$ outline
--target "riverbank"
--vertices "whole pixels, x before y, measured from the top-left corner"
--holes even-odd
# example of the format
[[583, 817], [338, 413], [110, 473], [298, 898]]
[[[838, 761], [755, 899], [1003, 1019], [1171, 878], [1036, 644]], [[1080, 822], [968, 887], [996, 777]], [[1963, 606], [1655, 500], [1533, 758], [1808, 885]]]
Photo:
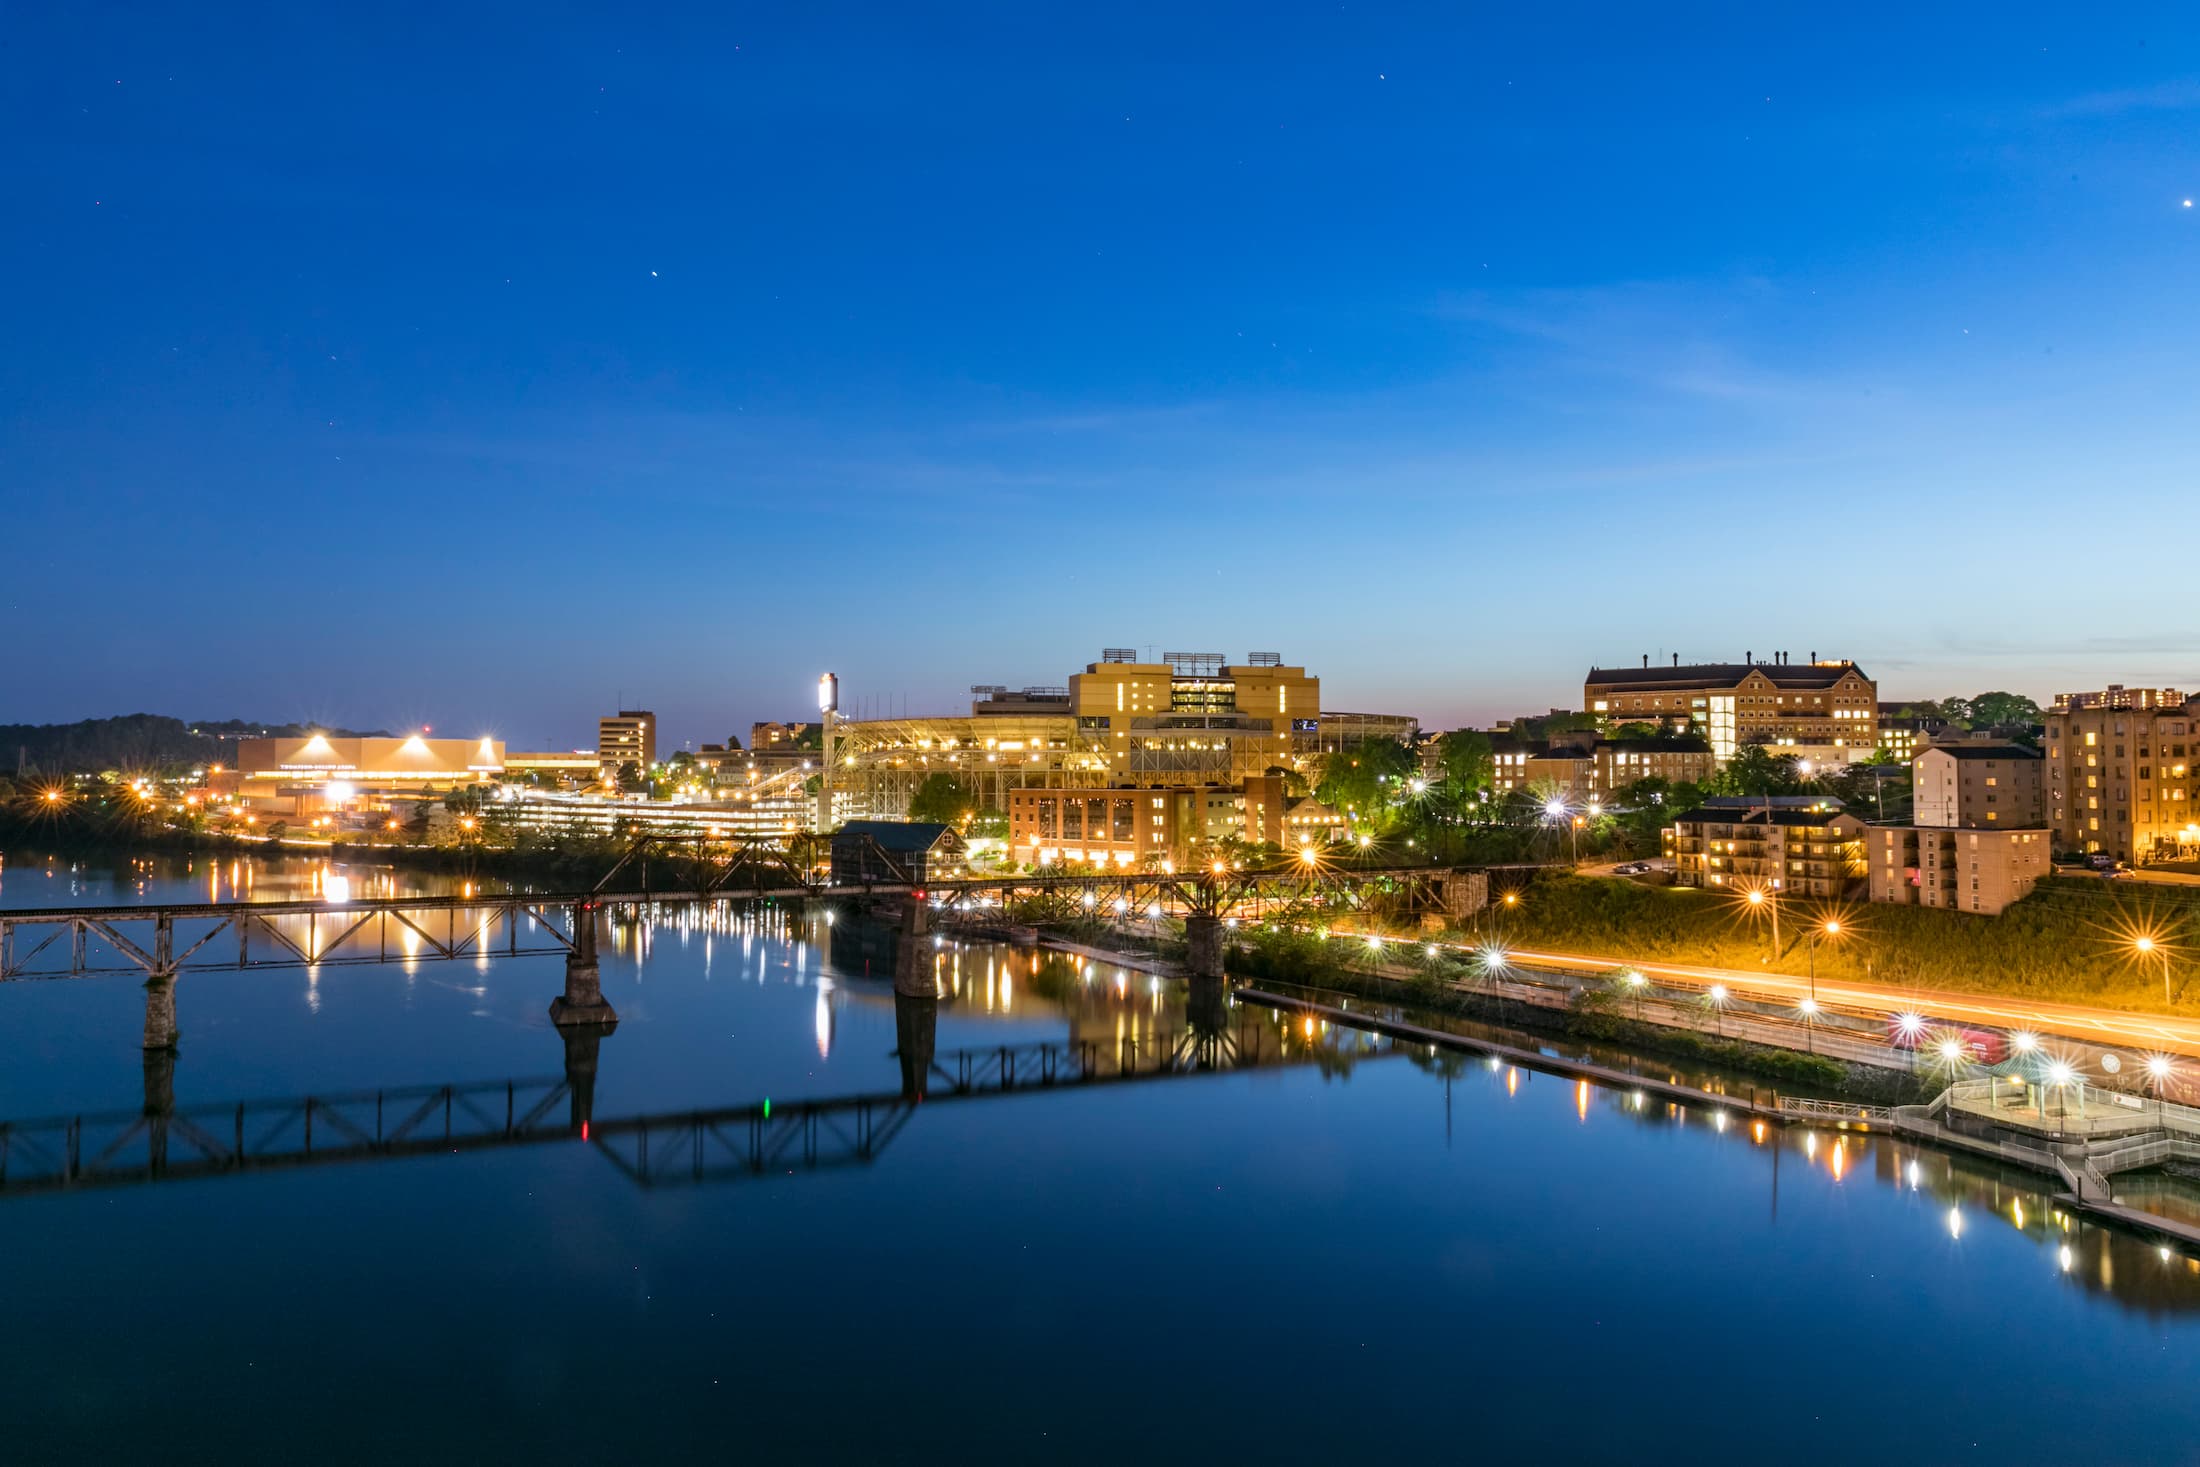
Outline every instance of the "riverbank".
[[[1814, 959], [1819, 979], [1938, 988], [2154, 1013], [2190, 1013], [2195, 998], [2187, 987], [2200, 972], [2190, 960], [2200, 945], [2200, 901], [2181, 889], [2068, 877], [2049, 878], [2024, 900], [1996, 917], [1882, 903], [1783, 902], [1780, 951], [1774, 953], [1769, 913], [1718, 891], [1646, 886], [1619, 879], [1556, 875], [1539, 879], [1519, 893], [1519, 901], [1489, 915], [1486, 931], [1509, 945], [1605, 955], [1617, 961], [1661, 961], [1804, 976]], [[1837, 914], [1839, 933], [1823, 936], [1823, 921]], [[2165, 962], [2175, 1000], [2164, 1002]], [[2133, 940], [2151, 936], [2153, 949], [2141, 953]]]
[[118, 865], [143, 855], [287, 857], [324, 860], [341, 864], [379, 865], [479, 879], [489, 878], [584, 890], [611, 870], [628, 848], [628, 843], [564, 838], [517, 847], [445, 845], [254, 836], [156, 826], [122, 834], [85, 823], [0, 821], [0, 848], [30, 850], [70, 860]]

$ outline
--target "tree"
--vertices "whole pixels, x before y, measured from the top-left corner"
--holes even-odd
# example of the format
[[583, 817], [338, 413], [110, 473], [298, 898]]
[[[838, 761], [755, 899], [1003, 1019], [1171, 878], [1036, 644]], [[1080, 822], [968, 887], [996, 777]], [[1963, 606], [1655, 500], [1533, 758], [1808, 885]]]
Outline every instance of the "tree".
[[2039, 705], [2029, 697], [2004, 691], [1982, 692], [1970, 701], [1971, 718], [1975, 723], [1988, 726], [2041, 723], [2044, 715]]
[[1495, 769], [1493, 745], [1486, 734], [1473, 730], [1459, 730], [1439, 736], [1438, 747], [1442, 773], [1440, 781], [1450, 801], [1464, 807], [1479, 803], [1494, 785]]
[[1797, 793], [1804, 782], [1800, 776], [1798, 762], [1794, 756], [1775, 756], [1762, 744], [1743, 744], [1711, 783], [1715, 792], [1736, 795], [1783, 795]]
[[1373, 738], [1350, 749], [1330, 755], [1324, 762], [1322, 778], [1315, 790], [1317, 798], [1361, 824], [1381, 824], [1409, 778], [1418, 772], [1418, 759], [1412, 750], [1399, 741]]
[[911, 821], [940, 823], [960, 827], [976, 814], [979, 801], [976, 794], [950, 773], [941, 771], [928, 775], [911, 796], [908, 807], [908, 817]]

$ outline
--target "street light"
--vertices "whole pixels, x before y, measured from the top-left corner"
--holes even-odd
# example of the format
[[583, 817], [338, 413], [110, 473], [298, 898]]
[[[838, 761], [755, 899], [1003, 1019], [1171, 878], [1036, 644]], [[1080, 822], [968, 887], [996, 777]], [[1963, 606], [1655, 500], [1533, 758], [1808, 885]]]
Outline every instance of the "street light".
[[1707, 991], [1706, 997], [1714, 1009], [1715, 1015], [1715, 1030], [1723, 1039], [1723, 1008], [1728, 999], [1728, 991], [1724, 985], [1714, 983]]
[[1797, 1005], [1806, 1022], [1806, 1042], [1808, 1051], [1814, 1054], [1814, 1020], [1820, 1008], [1814, 998], [1806, 997]]
[[1543, 808], [1546, 817], [1550, 822], [1566, 824], [1570, 830], [1571, 840], [1572, 864], [1577, 868], [1579, 864], [1579, 835], [1583, 821], [1578, 817], [1569, 818], [1570, 808], [1564, 796], [1554, 795], [1547, 800]]
[[2141, 933], [2132, 938], [2130, 945], [2142, 962], [2159, 952], [2161, 956], [2165, 1006], [2173, 1003], [2171, 980], [2172, 955], [2166, 944], [2159, 943], [2151, 934]]
[[2173, 1071], [2173, 1062], [2167, 1054], [2154, 1054], [2147, 1058], [2145, 1065], [2148, 1081], [2156, 1093], [2158, 1122], [2164, 1114], [2164, 1091]]
[[1780, 929], [1780, 906], [1776, 891], [1766, 886], [1749, 887], [1745, 893], [1746, 900], [1752, 908], [1769, 908], [1771, 918], [1773, 956], [1776, 960], [1781, 950]]

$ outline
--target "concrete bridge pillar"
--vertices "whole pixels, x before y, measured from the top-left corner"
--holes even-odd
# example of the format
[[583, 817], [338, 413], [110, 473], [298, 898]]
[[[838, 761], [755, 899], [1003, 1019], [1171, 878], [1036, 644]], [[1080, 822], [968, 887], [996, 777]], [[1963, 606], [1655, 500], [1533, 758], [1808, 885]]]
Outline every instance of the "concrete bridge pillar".
[[895, 951], [894, 980], [896, 994], [935, 1000], [938, 994], [933, 945], [930, 939], [930, 912], [925, 902], [912, 897], [904, 907]]
[[601, 1041], [615, 1029], [615, 1023], [561, 1023], [559, 1031], [564, 1044], [564, 1072], [569, 1095], [569, 1123], [574, 1133], [585, 1136], [592, 1119], [594, 1095], [598, 1073]]
[[926, 1097], [935, 1051], [938, 999], [929, 995], [920, 996], [902, 992], [897, 984], [895, 1003], [897, 1051], [901, 1074], [902, 1096], [920, 1101]]
[[551, 1004], [549, 1012], [554, 1024], [561, 1026], [608, 1026], [617, 1024], [617, 1014], [601, 995], [597, 950], [597, 924], [601, 910], [595, 902], [576, 903], [572, 910], [573, 948], [567, 953], [564, 993]]
[[157, 972], [145, 983], [146, 1001], [142, 1046], [146, 1052], [173, 1052], [177, 1042], [175, 975], [171, 972], [164, 974]]
[[1188, 948], [1187, 973], [1195, 979], [1221, 979], [1224, 974], [1224, 926], [1221, 918], [1210, 915], [1193, 914], [1186, 917], [1185, 925]]

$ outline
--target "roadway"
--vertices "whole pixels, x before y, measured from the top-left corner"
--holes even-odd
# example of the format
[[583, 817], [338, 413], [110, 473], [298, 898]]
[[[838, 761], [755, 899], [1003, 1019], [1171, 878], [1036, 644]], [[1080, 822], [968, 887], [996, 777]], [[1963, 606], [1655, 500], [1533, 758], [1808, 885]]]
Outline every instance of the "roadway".
[[[1820, 978], [1814, 989], [1819, 1005], [1888, 1016], [1909, 1012], [1934, 1020], [1994, 1029], [2023, 1030], [2089, 1041], [2114, 1048], [2200, 1057], [2200, 1019], [2148, 1014], [1994, 994], [1875, 984]], [[1508, 947], [1510, 962], [1602, 971], [1629, 966], [1659, 984], [1698, 989], [1721, 983], [1736, 996], [1796, 1004], [1813, 993], [1809, 979], [1764, 971], [1626, 959], [1615, 956]]]

